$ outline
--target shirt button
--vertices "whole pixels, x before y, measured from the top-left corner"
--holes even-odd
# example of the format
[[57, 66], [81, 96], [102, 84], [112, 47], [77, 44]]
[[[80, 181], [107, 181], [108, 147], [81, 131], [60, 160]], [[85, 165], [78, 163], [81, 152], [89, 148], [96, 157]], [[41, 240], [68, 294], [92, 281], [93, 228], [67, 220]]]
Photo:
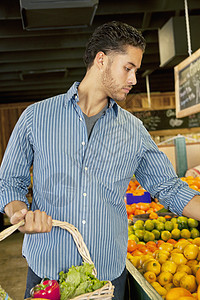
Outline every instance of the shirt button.
[[84, 140], [81, 144], [84, 146], [85, 144]]
[[77, 99], [77, 95], [75, 95], [75, 99]]
[[86, 197], [88, 195], [85, 193], [83, 193], [83, 196]]
[[82, 220], [82, 224], [85, 225], [86, 224], [86, 220]]
[[87, 169], [89, 168], [85, 167], [85, 171], [89, 170]]
[[80, 119], [79, 117], [80, 121], [84, 121], [83, 120], [80, 116]]

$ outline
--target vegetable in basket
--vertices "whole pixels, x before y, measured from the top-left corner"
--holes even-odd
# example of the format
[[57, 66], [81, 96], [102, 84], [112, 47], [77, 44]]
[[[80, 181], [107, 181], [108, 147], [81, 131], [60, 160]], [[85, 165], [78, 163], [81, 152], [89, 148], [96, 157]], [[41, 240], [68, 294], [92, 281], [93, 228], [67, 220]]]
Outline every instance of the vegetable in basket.
[[104, 286], [107, 282], [108, 281], [101, 281], [95, 277], [92, 273], [94, 266], [95, 265], [89, 264], [84, 262], [83, 265], [79, 266], [72, 266], [66, 274], [62, 270], [59, 274], [60, 276], [59, 282], [60, 286], [61, 296], [60, 300], [67, 300], [83, 294], [89, 293], [94, 291]]
[[41, 298], [53, 300], [60, 300], [60, 290], [59, 283], [55, 280], [48, 280], [44, 279], [40, 284], [38, 284], [33, 288], [32, 288], [30, 292], [32, 297], [35, 298]]

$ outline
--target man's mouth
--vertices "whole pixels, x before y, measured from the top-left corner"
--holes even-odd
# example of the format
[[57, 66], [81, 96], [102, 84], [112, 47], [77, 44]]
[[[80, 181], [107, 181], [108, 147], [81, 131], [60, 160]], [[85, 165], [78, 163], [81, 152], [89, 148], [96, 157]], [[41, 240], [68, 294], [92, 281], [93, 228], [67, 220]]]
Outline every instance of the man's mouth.
[[127, 93], [129, 93], [132, 88], [128, 87], [126, 87], [122, 89]]

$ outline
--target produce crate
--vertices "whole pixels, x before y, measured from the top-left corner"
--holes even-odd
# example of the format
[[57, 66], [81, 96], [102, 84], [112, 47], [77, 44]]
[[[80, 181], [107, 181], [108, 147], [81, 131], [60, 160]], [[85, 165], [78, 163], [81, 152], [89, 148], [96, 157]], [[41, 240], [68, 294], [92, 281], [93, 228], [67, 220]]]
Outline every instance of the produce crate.
[[133, 265], [127, 258], [126, 263], [126, 267], [129, 273], [128, 277], [130, 290], [131, 300], [134, 299], [147, 300], [163, 300], [163, 299], [156, 291], [151, 285], [143, 276]]

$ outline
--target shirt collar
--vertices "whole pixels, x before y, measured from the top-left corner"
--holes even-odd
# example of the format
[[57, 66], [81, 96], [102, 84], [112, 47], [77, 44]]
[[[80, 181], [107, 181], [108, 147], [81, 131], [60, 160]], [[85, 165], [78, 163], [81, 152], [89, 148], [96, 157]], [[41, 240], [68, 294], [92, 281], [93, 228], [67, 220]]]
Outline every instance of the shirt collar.
[[[68, 91], [67, 90], [65, 101], [65, 107], [69, 101], [73, 99], [77, 102], [79, 101], [78, 96], [78, 87], [80, 83], [81, 82], [74, 82], [74, 83]], [[109, 104], [108, 108], [113, 108], [114, 111], [117, 117], [118, 110], [118, 106], [116, 102], [111, 98], [109, 100]]]

